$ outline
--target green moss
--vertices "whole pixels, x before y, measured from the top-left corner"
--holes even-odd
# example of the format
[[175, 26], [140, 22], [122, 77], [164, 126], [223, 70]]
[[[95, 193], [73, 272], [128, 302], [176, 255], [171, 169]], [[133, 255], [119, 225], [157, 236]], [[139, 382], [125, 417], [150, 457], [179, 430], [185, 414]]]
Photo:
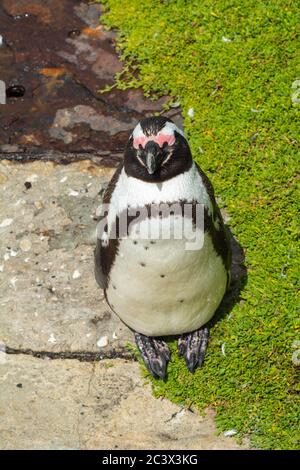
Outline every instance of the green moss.
[[[300, 75], [296, 44], [299, 19], [297, 3], [290, 0], [271, 0], [267, 2], [230, 0], [173, 0], [105, 0], [106, 11], [102, 20], [107, 26], [119, 28], [118, 47], [127, 66], [116, 79], [119, 88], [142, 87], [146, 96], [156, 97], [167, 94], [181, 103], [185, 119], [185, 130], [191, 145], [194, 157], [211, 179], [218, 195], [229, 212], [231, 229], [245, 250], [248, 279], [240, 301], [234, 305], [230, 316], [225, 315], [213, 327], [205, 365], [193, 375], [189, 374], [182, 360], [178, 359], [172, 343], [173, 355], [167, 382], [153, 381], [154, 394], [200, 409], [212, 404], [217, 410], [217, 422], [220, 430], [237, 429], [240, 435], [250, 435], [253, 446], [270, 449], [299, 449], [299, 384], [296, 377], [297, 367], [292, 363], [293, 341], [300, 340], [299, 325], [299, 304], [296, 296], [299, 273], [299, 248], [297, 241], [297, 207], [299, 203], [296, 172], [298, 165], [299, 105], [292, 103], [292, 84]], [[194, 117], [187, 116], [190, 108], [194, 108]], [[226, 355], [220, 351], [224, 342]]]

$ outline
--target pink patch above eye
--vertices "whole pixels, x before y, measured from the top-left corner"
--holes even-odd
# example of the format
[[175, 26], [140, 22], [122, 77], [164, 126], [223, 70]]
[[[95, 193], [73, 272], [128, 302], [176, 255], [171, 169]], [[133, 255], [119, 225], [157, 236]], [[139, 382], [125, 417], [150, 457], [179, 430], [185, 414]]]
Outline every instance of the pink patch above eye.
[[159, 145], [161, 148], [165, 142], [169, 145], [173, 145], [175, 141], [175, 136], [173, 135], [164, 134], [160, 134], [158, 135], [154, 135], [146, 137], [145, 135], [134, 138], [133, 143], [134, 148], [138, 149], [140, 144], [144, 148], [149, 141], [153, 141]]

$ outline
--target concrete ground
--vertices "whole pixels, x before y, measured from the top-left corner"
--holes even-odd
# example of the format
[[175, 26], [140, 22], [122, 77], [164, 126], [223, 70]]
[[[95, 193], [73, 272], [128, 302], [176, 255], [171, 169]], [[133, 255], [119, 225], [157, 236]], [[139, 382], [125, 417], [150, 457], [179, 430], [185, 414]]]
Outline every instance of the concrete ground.
[[0, 165], [0, 334], [0, 449], [231, 449], [240, 448], [231, 437], [217, 436], [213, 414], [210, 410], [204, 418], [170, 402], [153, 398], [150, 387], [141, 376], [138, 364], [132, 360], [125, 346], [132, 338], [131, 334], [109, 310], [103, 299], [103, 293], [95, 282], [93, 274], [93, 250], [95, 235], [95, 212], [100, 200], [101, 190], [113, 172], [84, 161], [61, 166], [51, 162], [37, 162], [24, 164], [2, 161]]

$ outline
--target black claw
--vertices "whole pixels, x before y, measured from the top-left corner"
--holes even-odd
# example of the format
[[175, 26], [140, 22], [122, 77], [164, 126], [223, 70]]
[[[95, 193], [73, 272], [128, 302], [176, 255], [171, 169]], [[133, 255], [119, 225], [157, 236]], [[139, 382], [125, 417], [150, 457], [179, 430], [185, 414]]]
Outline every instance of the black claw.
[[167, 376], [166, 375], [167, 364], [165, 360], [161, 361], [153, 361], [151, 365], [151, 368], [149, 369], [154, 378], [158, 378], [163, 379]]
[[198, 360], [198, 352], [200, 348], [202, 334], [201, 330], [198, 330], [188, 335], [187, 347], [186, 354], [186, 363], [188, 368], [190, 372], [193, 372], [197, 364]]
[[159, 378], [163, 379], [166, 377], [167, 365], [170, 358], [170, 353], [167, 344], [163, 340], [156, 338], [152, 338], [141, 334], [135, 333], [135, 338], [137, 346], [140, 352], [144, 362], [148, 370], [154, 378]]
[[197, 357], [196, 353], [190, 353], [192, 354], [187, 354], [185, 360], [186, 358], [186, 363], [187, 367], [190, 372], [193, 372], [197, 365]]
[[179, 340], [179, 354], [185, 357], [186, 364], [189, 371], [193, 372], [196, 367], [201, 367], [204, 361], [205, 353], [207, 348], [209, 335], [209, 331], [208, 327], [204, 327], [191, 333], [183, 335]]
[[156, 339], [158, 338], [153, 338], [153, 341], [157, 350], [165, 359], [167, 363], [170, 359], [170, 353], [169, 349], [167, 345], [164, 341], [160, 340]]
[[188, 336], [187, 334], [183, 334], [178, 340], [178, 353], [181, 357], [185, 355], [187, 347], [187, 340]]

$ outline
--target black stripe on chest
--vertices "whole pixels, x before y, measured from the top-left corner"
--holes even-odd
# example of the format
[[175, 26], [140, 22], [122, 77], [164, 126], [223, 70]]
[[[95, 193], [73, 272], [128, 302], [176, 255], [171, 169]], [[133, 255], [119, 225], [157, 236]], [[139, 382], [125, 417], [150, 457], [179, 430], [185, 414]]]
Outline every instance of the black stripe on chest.
[[[117, 216], [111, 228], [110, 234], [113, 234], [114, 238], [108, 240], [107, 246], [99, 243], [98, 248], [102, 271], [105, 278], [105, 288], [107, 288], [108, 281], [110, 272], [113, 265], [119, 249], [119, 240], [130, 236], [130, 229], [133, 229], [134, 224], [138, 224], [150, 217], [161, 218], [165, 217], [165, 210], [160, 207], [162, 206], [153, 204], [134, 209], [134, 215], [132, 215], [132, 209], [125, 210]], [[218, 229], [214, 223], [213, 216], [209, 214], [208, 209], [204, 206], [204, 227], [199, 225], [199, 221], [197, 217], [197, 206], [196, 202], [190, 203], [186, 201], [180, 201], [176, 204], [172, 203], [164, 203], [164, 208], [169, 205], [168, 217], [173, 215], [192, 218], [194, 228], [204, 229], [204, 232], [210, 235], [216, 254], [221, 257], [227, 272], [230, 267], [230, 246], [228, 238], [221, 216], [218, 216]], [[187, 211], [185, 207], [189, 205], [191, 210]]]

